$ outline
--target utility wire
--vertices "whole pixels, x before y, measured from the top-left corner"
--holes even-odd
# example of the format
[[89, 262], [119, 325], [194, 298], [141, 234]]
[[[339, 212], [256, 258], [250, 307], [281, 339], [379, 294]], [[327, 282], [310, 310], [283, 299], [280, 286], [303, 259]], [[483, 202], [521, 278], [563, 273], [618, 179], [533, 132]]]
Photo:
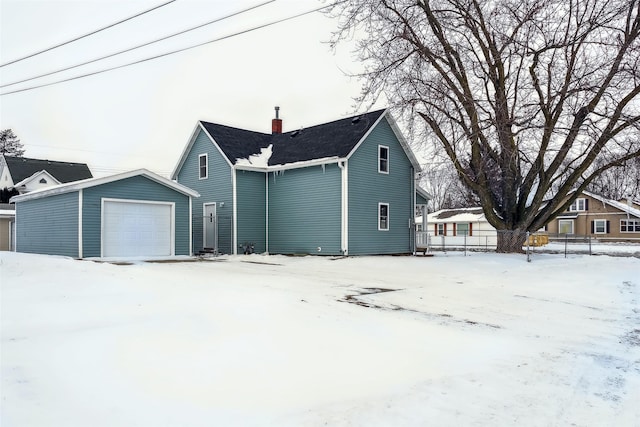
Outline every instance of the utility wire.
[[212, 24], [252, 10], [266, 5], [277, 0], [269, 0], [264, 2], [210, 21], [163, 37], [155, 40], [151, 41], [123, 50], [100, 57], [81, 63], [53, 71], [6, 84], [0, 85], [0, 89], [6, 87], [33, 80], [66, 71], [86, 65], [106, 59], [144, 47], [163, 41]]
[[16, 63], [21, 61], [38, 55], [52, 50], [71, 43], [95, 34], [145, 14], [165, 6], [176, 1], [177, 0], [170, 0], [162, 4], [158, 5], [129, 17], [108, 25], [80, 36], [74, 38], [68, 41], [60, 43], [51, 47], [42, 50], [0, 65], [0, 68], [8, 65]]
[[233, 33], [201, 43], [161, 54], [136, 61], [81, 75], [48, 83], [10, 91], [0, 94], [2, 96], [27, 91], [75, 80], [103, 73], [127, 67], [189, 50], [209, 44], [251, 32], [297, 18], [325, 9], [332, 6], [332, 4], [320, 7], [304, 12], [284, 18], [273, 21]]

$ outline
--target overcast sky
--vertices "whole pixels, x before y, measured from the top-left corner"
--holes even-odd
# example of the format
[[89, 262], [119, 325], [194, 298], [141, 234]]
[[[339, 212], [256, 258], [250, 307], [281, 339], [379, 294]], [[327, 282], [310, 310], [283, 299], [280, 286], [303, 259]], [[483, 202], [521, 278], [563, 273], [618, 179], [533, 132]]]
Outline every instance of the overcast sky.
[[[199, 119], [269, 133], [275, 105], [280, 106], [285, 131], [307, 127], [353, 114], [360, 83], [347, 75], [358, 71], [360, 66], [353, 58], [351, 46], [345, 45], [337, 52], [332, 52], [327, 43], [337, 23], [317, 12], [290, 21], [165, 57], [105, 73], [24, 92], [0, 96], [0, 129], [12, 128], [24, 145], [27, 157], [86, 162], [97, 176], [145, 167], [168, 177]], [[0, 67], [0, 81], [2, 85], [86, 61], [153, 40], [261, 3], [266, 0], [178, 0], [173, 3], [95, 35], [23, 61]], [[58, 1], [0, 0], [0, 60], [2, 64], [87, 33], [163, 3], [168, 0], [90, 0]], [[157, 44], [103, 61], [40, 79], [0, 89], [1, 93], [101, 70], [207, 41], [321, 6], [318, 0], [278, 0], [252, 11]]]

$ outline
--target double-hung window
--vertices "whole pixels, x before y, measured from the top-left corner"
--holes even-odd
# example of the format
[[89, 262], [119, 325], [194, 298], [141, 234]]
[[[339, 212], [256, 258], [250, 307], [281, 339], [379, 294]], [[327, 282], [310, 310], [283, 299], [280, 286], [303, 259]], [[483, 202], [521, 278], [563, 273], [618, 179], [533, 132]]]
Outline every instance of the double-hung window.
[[587, 211], [588, 209], [588, 204], [587, 199], [583, 198], [578, 198], [570, 205], [569, 210], [570, 211]]
[[378, 231], [389, 231], [389, 203], [378, 203]]
[[446, 224], [442, 223], [438, 223], [437, 226], [437, 235], [441, 236], [446, 235]]
[[199, 179], [204, 179], [208, 178], [208, 156], [205, 152], [205, 154], [200, 154], [199, 157]]
[[380, 145], [378, 147], [378, 172], [388, 174], [389, 172], [389, 147]]
[[607, 232], [607, 221], [603, 219], [597, 219], [593, 221], [593, 232], [596, 234], [606, 234]]

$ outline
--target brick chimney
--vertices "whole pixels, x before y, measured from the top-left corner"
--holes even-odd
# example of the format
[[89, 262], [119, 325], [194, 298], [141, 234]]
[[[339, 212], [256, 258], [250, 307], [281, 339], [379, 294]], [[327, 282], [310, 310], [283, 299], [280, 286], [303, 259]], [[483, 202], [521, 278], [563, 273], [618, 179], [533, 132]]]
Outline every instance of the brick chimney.
[[281, 134], [282, 132], [282, 119], [279, 118], [279, 111], [280, 107], [279, 106], [275, 106], [275, 117], [272, 121], [272, 134]]

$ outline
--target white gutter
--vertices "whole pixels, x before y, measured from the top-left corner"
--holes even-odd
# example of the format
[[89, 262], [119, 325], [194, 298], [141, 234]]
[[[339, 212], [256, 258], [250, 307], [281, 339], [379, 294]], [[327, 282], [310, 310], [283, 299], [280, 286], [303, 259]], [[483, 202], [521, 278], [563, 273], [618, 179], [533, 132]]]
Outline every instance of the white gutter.
[[239, 165], [237, 164], [233, 166], [233, 169], [260, 172], [269, 172], [301, 168], [326, 164], [331, 164], [346, 160], [335, 156], [291, 163], [286, 164], [274, 165], [264, 167], [264, 166]]

